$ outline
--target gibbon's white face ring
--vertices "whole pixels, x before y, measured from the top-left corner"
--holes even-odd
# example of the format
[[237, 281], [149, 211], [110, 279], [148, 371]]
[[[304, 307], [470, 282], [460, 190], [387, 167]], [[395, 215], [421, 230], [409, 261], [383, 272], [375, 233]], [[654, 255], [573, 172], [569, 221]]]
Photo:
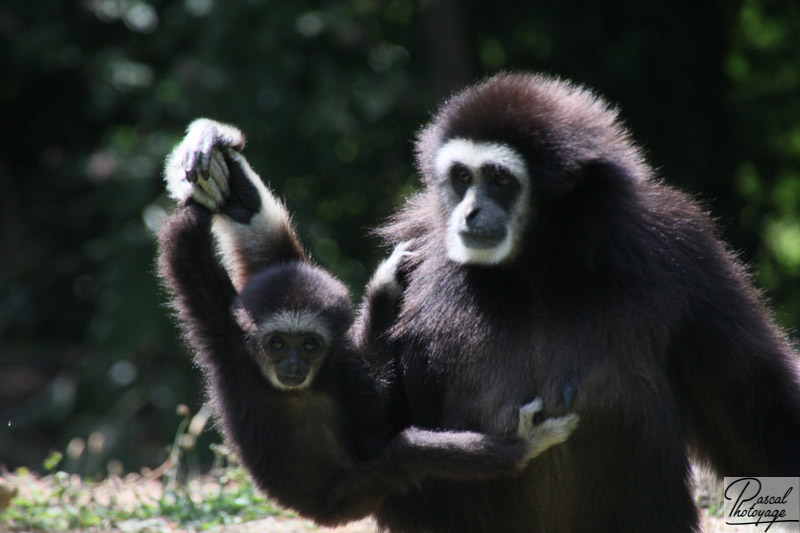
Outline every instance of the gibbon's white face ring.
[[492, 248], [471, 248], [460, 238], [457, 228], [470, 208], [474, 193], [468, 192], [448, 217], [446, 240], [447, 255], [450, 260], [463, 264], [477, 264], [492, 265], [502, 263], [517, 253], [523, 227], [528, 218], [528, 200], [530, 189], [530, 180], [524, 158], [510, 146], [501, 143], [477, 141], [461, 138], [453, 138], [442, 146], [435, 159], [435, 170], [438, 184], [447, 183], [450, 170], [454, 164], [462, 164], [476, 174], [482, 166], [489, 164], [503, 168], [515, 176], [521, 185], [521, 189], [511, 209], [505, 238]]
[[438, 151], [435, 162], [435, 170], [438, 177], [446, 177], [449, 170], [454, 163], [460, 163], [471, 169], [477, 169], [484, 165], [490, 163], [505, 168], [515, 176], [522, 181], [528, 182], [527, 167], [523, 158], [517, 151], [508, 145], [492, 142], [477, 141], [461, 138], [453, 138], [446, 142]]

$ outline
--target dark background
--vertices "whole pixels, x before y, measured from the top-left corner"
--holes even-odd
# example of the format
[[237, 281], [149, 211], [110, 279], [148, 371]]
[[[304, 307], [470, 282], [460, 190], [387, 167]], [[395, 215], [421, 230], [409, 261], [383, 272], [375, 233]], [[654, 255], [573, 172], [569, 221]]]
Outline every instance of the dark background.
[[[800, 10], [793, 0], [493, 2], [358, 0], [307, 3], [294, 0], [82, 0], [4, 0], [0, 13], [0, 464], [38, 468], [49, 450], [70, 450], [65, 468], [89, 475], [102, 475], [111, 459], [130, 469], [160, 464], [177, 428], [176, 405], [186, 403], [194, 413], [201, 405], [200, 378], [164, 308], [164, 295], [153, 275], [154, 231], [169, 206], [160, 177], [163, 160], [192, 118], [205, 116], [239, 125], [248, 135], [247, 159], [289, 203], [306, 244], [320, 262], [349, 283], [355, 298], [382, 252], [368, 234], [417, 184], [410, 153], [414, 135], [445, 96], [465, 83], [501, 69], [544, 71], [585, 83], [621, 107], [623, 117], [666, 180], [702, 197], [773, 302], [778, 319], [792, 332], [800, 321]], [[219, 438], [208, 430], [206, 441]]]

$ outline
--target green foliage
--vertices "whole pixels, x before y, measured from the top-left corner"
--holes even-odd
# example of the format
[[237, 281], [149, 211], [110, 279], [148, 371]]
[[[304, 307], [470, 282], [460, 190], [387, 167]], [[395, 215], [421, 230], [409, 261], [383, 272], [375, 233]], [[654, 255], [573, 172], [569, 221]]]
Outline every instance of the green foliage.
[[730, 104], [738, 110], [734, 117], [738, 134], [736, 141], [740, 154], [735, 163], [739, 193], [743, 200], [740, 215], [741, 224], [751, 232], [747, 237], [758, 263], [758, 279], [775, 297], [779, 304], [778, 315], [796, 329], [800, 320], [800, 290], [796, 281], [800, 275], [800, 127], [800, 53], [795, 42], [800, 20], [800, 11], [796, 6], [778, 2], [745, 0], [738, 10], [732, 29], [731, 46], [724, 65], [731, 82]]
[[[189, 530], [206, 530], [213, 526], [245, 522], [285, 513], [257, 491], [243, 470], [233, 465], [191, 484], [183, 484], [171, 489], [153, 488], [138, 478], [111, 487], [108, 482], [98, 483], [86, 481], [61, 471], [42, 478], [20, 471], [9, 477], [22, 486], [21, 494], [13, 499], [8, 509], [0, 514], [0, 526], [5, 531], [56, 531], [83, 530], [91, 528], [137, 531], [159, 529], [153, 525], [169, 524], [171, 531], [175, 526]], [[131, 497], [123, 503], [116, 497], [107, 495], [111, 491], [132, 491]], [[158, 496], [154, 499], [147, 491], [155, 491]], [[130, 488], [138, 483], [141, 488]]]
[[200, 404], [199, 379], [164, 308], [164, 296], [153, 274], [154, 232], [170, 207], [159, 178], [163, 159], [191, 120], [201, 115], [238, 124], [248, 135], [247, 157], [290, 207], [307, 247], [323, 265], [345, 280], [356, 298], [382, 252], [367, 234], [416, 188], [411, 149], [414, 134], [443, 97], [460, 85], [499, 69], [543, 70], [589, 84], [621, 107], [624, 119], [666, 180], [703, 196], [774, 302], [779, 319], [791, 329], [800, 324], [800, 64], [798, 8], [790, 1], [754, 0], [708, 3], [599, 2], [479, 3], [355, 0], [320, 3], [250, 0], [94, 0], [75, 2], [6, 0], [0, 8], [0, 108], [7, 131], [0, 152], [0, 444], [8, 465], [36, 464], [52, 447], [65, 450], [62, 469], [86, 476], [102, 476], [115, 458], [128, 468], [159, 464], [169, 456], [176, 404]]
[[54, 451], [44, 460], [43, 465], [46, 471], [51, 471], [55, 470], [63, 458], [63, 454], [58, 451]]
[[180, 409], [183, 418], [178, 426], [169, 459], [160, 475], [130, 475], [123, 479], [113, 476], [102, 482], [95, 482], [56, 469], [64, 456], [61, 452], [53, 451], [44, 462], [47, 475], [41, 478], [22, 468], [7, 476], [1, 487], [13, 486], [17, 493], [6, 510], [0, 512], [0, 527], [4, 531], [62, 531], [91, 528], [116, 529], [123, 531], [163, 530], [172, 531], [176, 527], [188, 530], [205, 530], [218, 525], [245, 522], [273, 515], [287, 514], [258, 492], [245, 472], [235, 464], [229, 464], [227, 453], [223, 447], [213, 446], [215, 461], [210, 474], [199, 478], [179, 480], [181, 471], [192, 466], [191, 456], [198, 436], [207, 422], [207, 414], [202, 411], [192, 417], [185, 406]]

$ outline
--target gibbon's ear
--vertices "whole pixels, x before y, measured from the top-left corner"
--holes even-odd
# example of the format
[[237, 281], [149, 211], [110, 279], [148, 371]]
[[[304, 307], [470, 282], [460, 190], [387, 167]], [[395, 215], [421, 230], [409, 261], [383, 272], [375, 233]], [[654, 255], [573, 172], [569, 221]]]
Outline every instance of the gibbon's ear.
[[581, 162], [565, 172], [560, 181], [560, 186], [556, 192], [556, 196], [565, 197], [584, 190], [588, 191], [605, 190], [614, 186], [624, 187], [637, 179], [619, 165], [609, 161], [600, 159], [594, 159]]
[[601, 172], [597, 161], [588, 161], [590, 162], [583, 163], [572, 169], [566, 172], [564, 177], [562, 194], [565, 196], [570, 194], [580, 189], [585, 183], [590, 175], [596, 172]]

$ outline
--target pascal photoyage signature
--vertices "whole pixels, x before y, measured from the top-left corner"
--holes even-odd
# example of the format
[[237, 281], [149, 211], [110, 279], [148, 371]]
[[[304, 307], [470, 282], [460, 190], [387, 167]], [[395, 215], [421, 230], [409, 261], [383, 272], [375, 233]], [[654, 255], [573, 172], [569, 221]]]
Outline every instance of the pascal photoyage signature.
[[726, 523], [730, 525], [753, 525], [768, 524], [764, 531], [768, 531], [773, 524], [777, 523], [798, 521], [786, 518], [786, 507], [789, 496], [795, 487], [789, 487], [782, 496], [767, 494], [761, 494], [762, 484], [757, 478], [742, 478], [733, 482], [725, 488], [724, 499], [735, 502], [730, 509]]

